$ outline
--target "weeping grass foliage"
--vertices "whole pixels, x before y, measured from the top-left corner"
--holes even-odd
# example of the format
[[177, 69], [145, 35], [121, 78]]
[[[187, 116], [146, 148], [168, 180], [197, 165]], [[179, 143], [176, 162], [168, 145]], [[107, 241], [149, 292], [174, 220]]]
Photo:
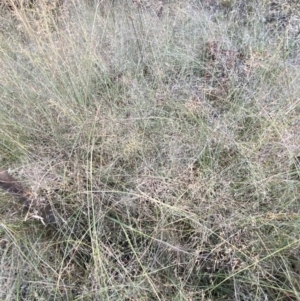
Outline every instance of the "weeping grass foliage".
[[0, 166], [22, 181], [32, 201], [51, 203], [57, 219], [57, 228], [43, 225], [38, 212], [22, 212], [20, 204], [9, 195], [1, 192], [0, 211], [0, 300], [174, 300], [179, 301], [204, 300], [300, 300], [300, 216], [299, 193], [300, 187], [299, 58], [299, 4], [294, 1], [85, 1], [81, 0], [16, 2], [9, 0], [0, 4]]

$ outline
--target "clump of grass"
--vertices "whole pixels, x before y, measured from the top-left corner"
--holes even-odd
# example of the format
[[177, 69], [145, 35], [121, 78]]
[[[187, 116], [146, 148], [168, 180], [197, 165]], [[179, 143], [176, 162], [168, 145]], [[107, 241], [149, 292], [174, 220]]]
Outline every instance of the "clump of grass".
[[299, 300], [299, 294], [299, 156], [298, 119], [299, 72], [297, 66], [297, 39], [291, 22], [283, 29], [266, 20], [271, 3], [263, 2], [259, 10], [254, 1], [215, 1], [204, 5], [192, 1], [157, 4], [153, 2], [119, 3], [92, 3], [79, 1], [48, 7], [46, 2], [5, 10], [1, 16], [0, 53], [1, 124], [0, 141], [1, 166], [11, 169], [30, 191], [30, 199], [51, 204], [58, 222], [54, 227], [42, 225], [38, 215], [21, 212], [19, 204], [5, 195], [1, 201], [1, 300]]

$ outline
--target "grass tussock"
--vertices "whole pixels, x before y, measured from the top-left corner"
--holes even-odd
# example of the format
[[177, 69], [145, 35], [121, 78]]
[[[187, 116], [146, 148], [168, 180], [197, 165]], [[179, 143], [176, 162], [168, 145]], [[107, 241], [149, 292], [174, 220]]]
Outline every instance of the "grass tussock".
[[300, 223], [299, 191], [300, 187], [299, 92], [299, 5], [293, 1], [72, 1], [62, 3], [45, 1], [1, 2], [0, 24], [0, 165], [22, 181], [33, 204], [50, 203], [56, 217], [56, 226], [44, 225], [37, 206], [23, 213], [20, 204], [9, 195], [1, 194], [0, 300], [223, 300], [300, 300]]

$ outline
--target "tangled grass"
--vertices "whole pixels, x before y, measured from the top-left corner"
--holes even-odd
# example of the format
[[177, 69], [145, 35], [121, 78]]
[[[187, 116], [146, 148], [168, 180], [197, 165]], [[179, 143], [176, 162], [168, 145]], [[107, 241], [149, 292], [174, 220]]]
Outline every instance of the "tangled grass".
[[133, 1], [114, 1], [86, 2], [74, 0], [58, 5], [41, 1], [28, 6], [2, 6], [0, 24], [0, 157], [1, 165], [24, 183], [33, 201], [50, 203], [56, 215], [57, 227], [44, 226], [37, 212], [22, 213], [19, 204], [8, 195], [1, 194], [0, 300], [216, 300], [300, 300], [299, 175], [299, 31], [297, 3], [292, 1]]

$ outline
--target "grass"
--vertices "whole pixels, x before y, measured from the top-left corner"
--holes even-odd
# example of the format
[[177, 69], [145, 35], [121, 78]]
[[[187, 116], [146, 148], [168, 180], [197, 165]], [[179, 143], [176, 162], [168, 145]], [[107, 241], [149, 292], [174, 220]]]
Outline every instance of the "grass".
[[56, 229], [42, 224], [37, 207], [26, 215], [11, 195], [1, 194], [0, 222], [0, 300], [173, 300], [178, 301], [207, 300], [300, 300], [300, 287], [299, 128], [299, 41], [296, 3], [292, 1], [141, 1], [113, 1], [87, 2], [73, 0], [61, 6], [42, 1], [30, 4], [2, 6], [0, 17], [0, 165], [23, 182], [35, 204], [48, 201], [54, 209], [58, 225]]

